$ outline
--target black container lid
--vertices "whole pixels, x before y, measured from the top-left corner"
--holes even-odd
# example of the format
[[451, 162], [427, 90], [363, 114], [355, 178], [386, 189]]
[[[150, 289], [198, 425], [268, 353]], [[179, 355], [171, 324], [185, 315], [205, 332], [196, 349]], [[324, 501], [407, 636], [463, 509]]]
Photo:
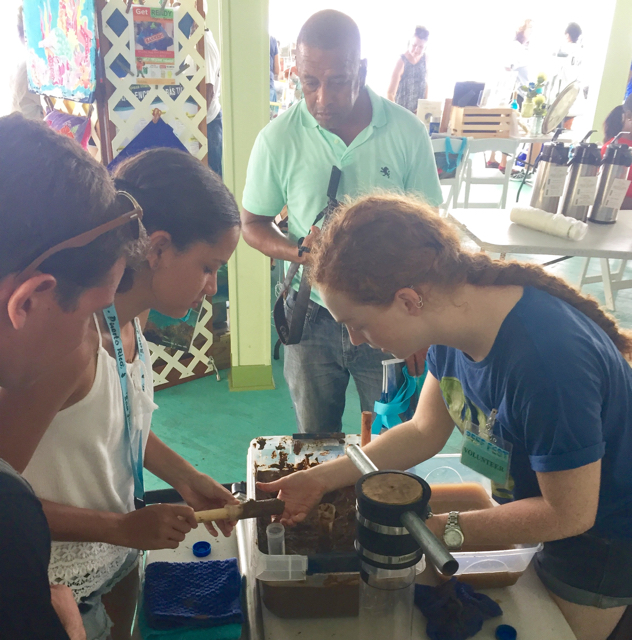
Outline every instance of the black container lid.
[[[430, 486], [422, 478], [410, 473], [399, 471], [377, 471], [366, 475], [359, 479], [356, 485], [357, 506], [361, 515], [373, 522], [387, 526], [402, 527], [400, 517], [407, 511], [412, 511], [418, 514], [421, 518], [425, 518], [427, 514], [427, 506], [430, 499], [431, 491]], [[419, 499], [409, 504], [388, 504], [376, 501], [366, 496], [363, 490], [363, 484], [372, 477], [377, 475], [392, 474], [390, 473], [409, 477], [419, 484], [422, 491]]]
[[583, 164], [597, 166], [601, 165], [602, 161], [601, 154], [598, 145], [594, 143], [585, 143], [583, 142], [572, 148], [569, 164]]
[[565, 165], [568, 161], [569, 151], [567, 146], [562, 142], [551, 142], [545, 144], [543, 147], [540, 162], [547, 162], [558, 165]]
[[614, 144], [614, 143], [607, 146], [603, 161], [604, 164], [610, 164], [628, 167], [632, 165], [632, 150], [627, 144]]

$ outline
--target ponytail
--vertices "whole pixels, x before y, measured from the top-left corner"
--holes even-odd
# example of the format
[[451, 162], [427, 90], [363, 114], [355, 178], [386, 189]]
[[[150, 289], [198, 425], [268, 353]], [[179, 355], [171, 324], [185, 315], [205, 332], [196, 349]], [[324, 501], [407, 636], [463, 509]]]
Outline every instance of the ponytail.
[[578, 310], [595, 322], [608, 336], [626, 359], [632, 359], [632, 334], [620, 330], [616, 321], [612, 316], [601, 309], [596, 299], [583, 295], [564, 280], [545, 271], [541, 266], [513, 261], [507, 262], [492, 259], [485, 253], [471, 254], [463, 254], [463, 259], [466, 264], [466, 283], [477, 286], [528, 286], [536, 288], [560, 299]]
[[406, 287], [427, 284], [447, 289], [466, 284], [477, 286], [530, 286], [546, 292], [564, 301], [591, 319], [607, 334], [624, 357], [632, 360], [632, 334], [621, 330], [613, 317], [602, 310], [594, 298], [583, 295], [560, 278], [550, 274], [540, 266], [514, 261], [492, 260], [486, 253], [463, 251], [457, 232], [427, 205], [411, 198], [395, 195], [373, 195], [341, 206], [324, 229], [320, 240], [312, 250], [311, 279], [314, 285], [342, 292], [359, 304], [389, 305], [399, 290]]

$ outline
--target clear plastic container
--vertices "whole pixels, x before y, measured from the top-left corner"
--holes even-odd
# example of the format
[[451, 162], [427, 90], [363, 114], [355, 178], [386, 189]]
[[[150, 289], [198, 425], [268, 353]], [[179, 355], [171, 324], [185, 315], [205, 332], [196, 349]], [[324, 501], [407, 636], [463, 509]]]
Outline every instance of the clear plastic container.
[[276, 556], [285, 556], [285, 527], [279, 523], [272, 523], [267, 526], [266, 531], [269, 555]]
[[[452, 552], [452, 554], [459, 563], [459, 569], [455, 575], [463, 582], [467, 583], [478, 589], [505, 587], [515, 584], [527, 568], [535, 554], [542, 549], [542, 544], [535, 545], [515, 545], [508, 549], [490, 550], [479, 550]], [[489, 496], [489, 507], [499, 506], [492, 498], [490, 479], [461, 464], [459, 454], [440, 454], [414, 468], [414, 472], [428, 482], [432, 490], [433, 485], [453, 485], [475, 483], [481, 485]], [[439, 578], [446, 578], [437, 572]], [[474, 508], [482, 508], [478, 503]]]
[[[278, 464], [281, 454], [287, 454], [287, 462], [291, 465], [304, 458], [306, 454], [312, 454], [312, 460], [317, 459], [321, 462], [335, 459], [345, 454], [345, 447], [350, 444], [360, 444], [360, 434], [349, 434], [342, 442], [336, 438], [317, 440], [309, 440], [301, 441], [300, 451], [295, 450], [296, 443], [291, 436], [267, 436], [253, 440], [249, 448], [248, 457], [247, 495], [249, 499], [256, 499], [256, 471], [273, 468], [272, 465]], [[288, 555], [278, 556], [262, 553], [258, 547], [256, 519], [248, 521], [257, 558], [256, 569], [256, 578], [268, 582], [291, 582], [307, 579], [308, 557], [303, 555]]]
[[[358, 616], [359, 606], [359, 591], [360, 575], [358, 571], [316, 568], [307, 555], [269, 555], [260, 551], [256, 519], [243, 521], [249, 546], [247, 550], [248, 564], [247, 574], [259, 581], [261, 597], [268, 610], [281, 618], [305, 618]], [[287, 464], [294, 464], [304, 459], [307, 453], [321, 462], [334, 459], [345, 454], [346, 445], [360, 443], [360, 434], [348, 434], [345, 439], [331, 438], [316, 440], [294, 441], [291, 436], [267, 436], [253, 440], [249, 448], [247, 467], [247, 494], [249, 498], [256, 498], [256, 476], [258, 470], [267, 470], [278, 464], [282, 454], [287, 456]], [[329, 567], [336, 567], [339, 554], [333, 553]], [[425, 569], [425, 558], [415, 568], [419, 574]]]
[[406, 569], [390, 570], [376, 568], [362, 562], [360, 589], [359, 624], [358, 640], [410, 640], [412, 635], [412, 627], [414, 600], [414, 589], [416, 570], [414, 566]]

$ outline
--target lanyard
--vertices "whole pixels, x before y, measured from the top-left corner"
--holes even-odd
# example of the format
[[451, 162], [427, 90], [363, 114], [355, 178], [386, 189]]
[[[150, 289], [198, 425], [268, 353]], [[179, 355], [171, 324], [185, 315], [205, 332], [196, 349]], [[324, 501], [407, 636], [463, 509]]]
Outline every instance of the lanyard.
[[[126, 432], [130, 448], [131, 463], [134, 482], [134, 502], [137, 509], [144, 506], [143, 453], [143, 441], [142, 432], [139, 436], [137, 452], [134, 443], [132, 435], [132, 420], [128, 386], [128, 375], [119, 322], [115, 307], [112, 305], [103, 311], [107, 326], [111, 334], [116, 362], [120, 380], [123, 404]], [[146, 365], [146, 359], [145, 351], [140, 336], [140, 328], [135, 318], [135, 335], [139, 358]], [[141, 380], [142, 390], [145, 391], [145, 379], [144, 368], [141, 366]]]

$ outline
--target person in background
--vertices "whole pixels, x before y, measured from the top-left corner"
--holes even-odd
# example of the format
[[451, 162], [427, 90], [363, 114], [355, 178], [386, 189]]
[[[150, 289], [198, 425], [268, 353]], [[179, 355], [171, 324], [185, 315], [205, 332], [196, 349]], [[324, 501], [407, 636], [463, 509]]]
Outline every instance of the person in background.
[[[140, 232], [140, 222], [126, 200], [118, 198], [108, 172], [75, 142], [50, 130], [44, 123], [27, 120], [19, 113], [0, 118], [0, 297], [0, 397], [25, 391], [27, 407], [33, 403], [28, 391], [45, 378], [54, 379], [56, 388], [74, 385], [90, 359], [83, 345], [94, 313], [111, 304], [125, 267], [127, 249]], [[51, 546], [49, 530], [42, 506], [28, 483], [5, 460], [0, 460], [0, 638], [10, 640], [85, 640], [85, 632], [71, 590], [61, 585], [49, 586], [48, 569]], [[19, 435], [29, 443], [23, 455], [28, 462], [43, 433], [33, 433], [33, 425], [25, 421]], [[76, 363], [65, 382], [55, 381], [56, 370]], [[5, 432], [5, 421], [0, 417], [0, 434]], [[6, 453], [0, 444], [0, 459]]]
[[210, 30], [204, 29], [204, 44], [206, 68], [207, 129], [208, 151], [208, 165], [217, 175], [222, 176], [223, 132], [222, 112], [219, 100], [221, 87], [220, 78], [220, 52]]
[[275, 80], [278, 79], [280, 71], [280, 66], [278, 44], [276, 38], [270, 35], [270, 102], [277, 102], [277, 93], [275, 87]]
[[579, 24], [574, 22], [570, 22], [565, 31], [565, 35], [569, 44], [578, 44], [580, 38], [583, 32]]
[[[217, 290], [217, 271], [232, 255], [241, 232], [238, 205], [219, 177], [188, 153], [162, 148], [143, 152], [118, 166], [114, 175], [115, 186], [135, 199], [142, 209], [149, 247], [145, 260], [124, 275], [112, 307], [96, 315], [85, 340], [92, 357], [73, 387], [65, 383], [63, 394], [55, 390], [78, 365], [71, 361], [23, 392], [8, 393], [0, 399], [1, 447], [7, 460], [27, 478], [42, 503], [54, 539], [49, 570], [51, 582], [71, 586], [80, 605], [88, 640], [129, 640], [139, 589], [139, 550], [175, 548], [197, 524], [192, 511], [217, 508], [236, 502], [231, 493], [207, 475], [200, 472], [163, 443], [150, 429], [154, 409], [152, 375], [148, 346], [141, 333], [139, 316], [145, 320], [150, 308], [170, 317], [180, 318]], [[137, 492], [130, 457], [136, 461], [141, 475], [143, 466], [176, 489], [189, 506], [158, 504], [134, 509]], [[119, 324], [127, 372], [130, 419], [126, 419], [116, 356], [112, 316]], [[32, 433], [45, 432], [29, 463], [24, 451], [31, 446], [21, 433], [23, 424], [32, 425]], [[231, 533], [230, 523], [220, 522], [218, 526], [226, 536]]]
[[[609, 114], [604, 122], [604, 144], [602, 148], [602, 156], [604, 155], [607, 147], [613, 140], [615, 136], [622, 132], [628, 133], [620, 137], [618, 142], [632, 147], [632, 96], [628, 96], [623, 105], [615, 107]], [[621, 208], [627, 210], [632, 209], [632, 183], [631, 181]], [[632, 181], [632, 166], [628, 174], [628, 179]]]
[[[220, 55], [218, 47], [210, 30], [205, 28], [204, 35], [205, 72], [207, 112], [206, 118], [208, 150], [207, 157], [208, 165], [217, 175], [222, 176], [223, 132], [222, 112], [219, 100], [221, 87], [220, 70]], [[197, 66], [189, 54], [185, 62], [188, 67], [186, 75], [192, 76]], [[192, 20], [190, 33], [191, 35], [198, 29], [198, 24]]]
[[[508, 79], [506, 88], [510, 93], [517, 92], [516, 99], [520, 110], [525, 97], [525, 91], [520, 87], [529, 85], [530, 70], [529, 65], [529, 44], [532, 31], [532, 19], [526, 19], [516, 31], [509, 50], [507, 63], [504, 69]], [[498, 168], [503, 174], [505, 171], [507, 158], [507, 154], [502, 154], [501, 161], [497, 162], [496, 157], [496, 153], [492, 152], [490, 158], [486, 163], [487, 168]], [[507, 96], [508, 103], [511, 100], [509, 94]], [[514, 173], [519, 173], [516, 169]]]
[[[582, 29], [578, 23], [570, 22], [564, 33], [564, 41], [555, 54], [552, 71], [547, 74], [549, 79], [547, 93], [547, 99], [551, 104], [556, 98], [571, 82], [582, 81], [582, 70], [583, 46], [581, 41]], [[581, 114], [584, 108], [584, 102], [588, 92], [588, 86], [582, 86], [582, 90], [568, 114], [572, 118]]]
[[521, 107], [526, 94], [522, 87], [529, 85], [531, 75], [529, 49], [531, 33], [532, 33], [532, 19], [526, 19], [516, 32], [510, 50], [509, 63], [505, 69], [514, 77], [514, 86], [518, 92], [517, 104]]
[[607, 116], [603, 123], [604, 133], [603, 143], [606, 145], [619, 133], [624, 130], [625, 112], [623, 105], [618, 105]]
[[[572, 22], [566, 27], [565, 34], [566, 41], [557, 54], [562, 63], [559, 79], [559, 89], [562, 90], [570, 83], [580, 79], [582, 59], [582, 45], [580, 41], [582, 30], [579, 24]], [[555, 95], [550, 97], [554, 100]]]
[[[418, 194], [434, 207], [442, 202], [441, 190], [429, 136], [423, 123], [410, 112], [375, 94], [365, 83], [367, 66], [361, 55], [361, 38], [357, 25], [349, 16], [334, 10], [325, 10], [312, 15], [300, 30], [297, 43], [297, 67], [305, 97], [265, 127], [258, 135], [249, 160], [242, 212], [243, 234], [246, 242], [271, 258], [306, 264], [310, 253], [299, 253], [298, 240], [305, 237], [304, 245], [308, 247], [320, 231], [312, 222], [327, 204], [327, 190], [334, 165], [342, 171], [337, 197], [354, 196], [376, 189]], [[347, 331], [336, 324], [316, 289], [312, 289], [301, 343], [284, 347], [284, 371], [295, 409], [300, 432], [340, 432], [346, 391], [351, 375], [359, 392], [362, 410], [371, 411], [382, 390], [382, 360], [389, 356], [367, 345], [352, 347]], [[273, 219], [288, 205], [289, 239], [281, 233]], [[286, 300], [286, 317], [292, 318], [300, 276], [295, 280]], [[409, 370], [412, 375], [420, 375], [424, 368], [425, 354], [420, 360], [410, 359]]]
[[[424, 204], [398, 195], [377, 195], [342, 206], [327, 226], [312, 255], [312, 278], [336, 320], [347, 327], [352, 344], [370, 343], [403, 359], [426, 346], [428, 370], [413, 420], [397, 426], [362, 448], [379, 469], [408, 469], [440, 453], [457, 426], [463, 435], [463, 460], [492, 462], [482, 473], [492, 480], [493, 495], [500, 504], [491, 508], [435, 514], [425, 522], [433, 534], [454, 552], [466, 546], [505, 550], [515, 545], [545, 543], [534, 559], [535, 571], [568, 622], [577, 640], [606, 640], [632, 601], [632, 476], [629, 465], [632, 449], [632, 332], [622, 330], [597, 302], [536, 264], [491, 259], [486, 253], [463, 249], [457, 230]], [[301, 522], [326, 493], [354, 484], [361, 475], [346, 455], [258, 488], [278, 495], [286, 504], [280, 521], [288, 526]], [[505, 452], [493, 462], [488, 457], [491, 442]]]
[[427, 61], [426, 50], [429, 36], [429, 32], [425, 27], [417, 26], [409, 43], [408, 50], [401, 55], [395, 66], [387, 93], [388, 99], [397, 103], [413, 113], [417, 112], [418, 99], [427, 99], [428, 95], [427, 68]]
[[22, 45], [22, 50], [23, 58], [14, 70], [10, 80], [12, 97], [11, 112], [18, 112], [28, 119], [38, 120], [42, 120], [44, 116], [44, 112], [42, 108], [40, 96], [34, 93], [29, 90], [25, 56], [26, 56], [25, 46], [26, 42], [23, 20], [23, 9], [21, 5], [18, 10], [17, 25], [18, 36]]

